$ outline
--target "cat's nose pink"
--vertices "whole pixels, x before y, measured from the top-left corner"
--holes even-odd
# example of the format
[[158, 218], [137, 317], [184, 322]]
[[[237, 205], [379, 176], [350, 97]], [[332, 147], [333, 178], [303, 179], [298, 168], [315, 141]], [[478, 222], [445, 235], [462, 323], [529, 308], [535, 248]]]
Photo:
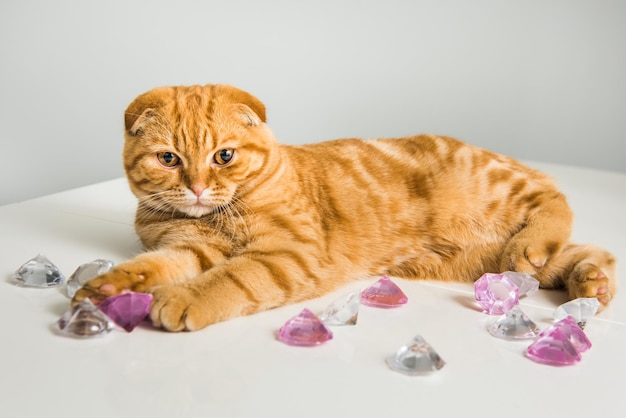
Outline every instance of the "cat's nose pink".
[[191, 188], [192, 191], [198, 198], [206, 188], [204, 185], [198, 184], [196, 185], [192, 185]]

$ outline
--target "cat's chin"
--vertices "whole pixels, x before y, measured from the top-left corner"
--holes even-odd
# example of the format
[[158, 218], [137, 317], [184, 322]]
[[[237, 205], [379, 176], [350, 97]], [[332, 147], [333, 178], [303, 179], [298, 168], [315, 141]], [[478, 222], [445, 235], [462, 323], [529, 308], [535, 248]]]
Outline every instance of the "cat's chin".
[[213, 208], [199, 203], [185, 206], [183, 207], [179, 207], [178, 210], [189, 216], [194, 218], [198, 218], [213, 212]]

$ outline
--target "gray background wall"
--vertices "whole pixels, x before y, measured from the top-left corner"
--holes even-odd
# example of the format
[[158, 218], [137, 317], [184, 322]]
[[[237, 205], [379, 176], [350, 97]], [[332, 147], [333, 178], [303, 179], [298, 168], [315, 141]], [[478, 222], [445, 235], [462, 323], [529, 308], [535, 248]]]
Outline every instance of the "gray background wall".
[[163, 0], [2, 0], [0, 7], [0, 205], [124, 175], [121, 164], [123, 110], [136, 95], [155, 86], [173, 84], [229, 83], [250, 91], [267, 104], [269, 123], [281, 142], [295, 144], [349, 136], [370, 137], [406, 135], [425, 132], [450, 135], [522, 159], [586, 166], [626, 172], [626, 1], [533, 0], [514, 1], [424, 0], [346, 1]]

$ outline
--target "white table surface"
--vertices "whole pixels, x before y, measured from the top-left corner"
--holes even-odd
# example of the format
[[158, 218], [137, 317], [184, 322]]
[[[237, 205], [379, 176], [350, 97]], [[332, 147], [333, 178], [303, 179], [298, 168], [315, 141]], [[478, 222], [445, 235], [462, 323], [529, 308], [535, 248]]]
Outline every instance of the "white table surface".
[[[61, 289], [17, 288], [9, 278], [20, 265], [40, 252], [50, 258], [67, 277], [81, 264], [101, 257], [120, 262], [141, 250], [132, 227], [135, 202], [123, 178], [19, 203], [0, 207], [0, 313], [2, 320], [0, 351], [0, 417], [398, 417], [403, 416], [550, 417], [624, 417], [626, 395], [626, 290], [623, 286], [611, 306], [587, 324], [586, 333], [594, 345], [575, 366], [555, 367], [534, 363], [522, 355], [529, 342], [511, 342], [492, 337], [484, 328], [489, 318], [474, 305], [472, 285], [394, 280], [410, 298], [406, 306], [388, 310], [362, 307], [357, 326], [332, 328], [336, 337], [322, 346], [307, 348], [286, 346], [276, 340], [276, 331], [285, 321], [306, 307], [319, 314], [335, 298], [373, 283], [377, 278], [364, 279], [326, 297], [219, 324], [194, 333], [168, 333], [141, 326], [130, 333], [118, 329], [103, 337], [84, 340], [61, 337], [54, 332], [57, 319], [67, 310], [69, 302]], [[574, 241], [600, 244], [614, 253], [618, 259], [618, 276], [624, 284], [626, 252], [626, 175], [547, 164], [530, 163], [556, 177], [575, 212]], [[437, 350], [447, 364], [442, 370], [429, 376], [409, 377], [389, 370], [383, 359], [419, 333]], [[521, 301], [522, 309], [543, 328], [552, 322], [552, 310], [566, 299], [560, 291], [541, 291]]]

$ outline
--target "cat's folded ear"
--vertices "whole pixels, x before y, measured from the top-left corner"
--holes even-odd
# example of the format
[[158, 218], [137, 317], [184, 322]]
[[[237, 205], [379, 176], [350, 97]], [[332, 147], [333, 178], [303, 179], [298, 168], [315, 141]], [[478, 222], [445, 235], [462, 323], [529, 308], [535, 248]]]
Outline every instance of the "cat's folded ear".
[[132, 135], [137, 135], [146, 122], [153, 115], [154, 111], [164, 105], [167, 99], [172, 93], [170, 88], [165, 87], [163, 88], [157, 88], [140, 95], [129, 105], [124, 114], [125, 126], [126, 131]]
[[229, 102], [235, 104], [245, 122], [250, 126], [256, 126], [266, 122], [266, 109], [262, 102], [252, 95], [235, 87], [227, 85], [218, 85], [216, 88], [216, 95], [219, 95]]

